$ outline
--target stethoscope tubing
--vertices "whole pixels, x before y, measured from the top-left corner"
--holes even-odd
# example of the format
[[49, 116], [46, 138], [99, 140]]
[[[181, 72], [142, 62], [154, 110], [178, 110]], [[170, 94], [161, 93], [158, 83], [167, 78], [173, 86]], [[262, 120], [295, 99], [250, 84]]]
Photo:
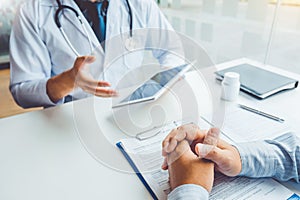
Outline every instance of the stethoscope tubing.
[[[75, 56], [80, 56], [80, 54], [76, 50], [70, 41], [65, 32], [59, 18], [61, 13], [64, 9], [68, 9], [72, 11], [76, 16], [76, 17], [79, 21], [81, 25], [83, 30], [87, 37], [89, 42], [91, 53], [93, 52], [93, 47], [91, 39], [85, 26], [79, 14], [76, 10], [76, 9], [70, 6], [64, 5], [61, 2], [61, 0], [56, 0], [57, 4], [58, 4], [58, 8], [55, 14], [55, 22], [65, 40], [70, 47], [72, 51], [77, 55]], [[127, 8], [128, 6], [129, 22], [129, 35], [131, 39], [133, 35], [133, 23], [132, 10], [128, 0], [126, 0]]]
[[126, 0], [127, 5], [128, 9], [129, 18], [130, 22], [129, 21], [130, 28], [129, 33], [131, 38], [133, 35], [132, 31], [133, 29], [133, 22], [132, 11], [131, 7], [129, 3], [129, 0]]

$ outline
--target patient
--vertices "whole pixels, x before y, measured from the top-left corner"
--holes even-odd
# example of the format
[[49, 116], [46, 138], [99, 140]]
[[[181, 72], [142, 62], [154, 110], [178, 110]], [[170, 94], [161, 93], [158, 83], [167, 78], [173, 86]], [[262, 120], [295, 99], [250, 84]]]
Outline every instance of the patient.
[[[170, 183], [172, 191], [169, 195], [167, 199], [208, 199], [211, 190], [213, 185], [214, 175], [214, 169], [228, 176], [266, 177], [271, 177], [280, 181], [294, 180], [300, 182], [300, 139], [291, 133], [285, 134], [273, 140], [257, 141], [254, 142], [240, 143], [235, 146], [233, 146], [222, 140], [219, 140], [216, 147], [203, 144], [205, 138], [215, 134], [220, 130], [213, 128], [207, 132], [200, 130], [195, 124], [188, 124], [175, 129], [167, 136], [163, 142], [163, 156], [165, 156], [165, 162], [161, 168], [169, 170], [170, 179]], [[206, 152], [208, 148], [212, 151]]]

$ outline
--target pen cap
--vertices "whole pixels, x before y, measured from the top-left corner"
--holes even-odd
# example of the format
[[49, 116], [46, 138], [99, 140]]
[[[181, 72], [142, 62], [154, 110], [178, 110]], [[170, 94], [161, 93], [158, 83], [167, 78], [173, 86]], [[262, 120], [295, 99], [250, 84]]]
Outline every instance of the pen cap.
[[234, 101], [238, 98], [240, 87], [240, 82], [239, 80], [240, 76], [238, 73], [232, 72], [227, 72], [226, 74], [225, 72], [224, 78], [222, 82], [222, 94], [221, 98], [224, 100], [229, 101]]

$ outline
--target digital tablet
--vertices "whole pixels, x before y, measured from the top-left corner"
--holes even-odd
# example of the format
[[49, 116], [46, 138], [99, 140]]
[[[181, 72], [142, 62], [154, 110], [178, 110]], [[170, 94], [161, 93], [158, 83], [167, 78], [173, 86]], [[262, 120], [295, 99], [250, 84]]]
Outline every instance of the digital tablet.
[[132, 93], [124, 98], [121, 98], [121, 100], [114, 104], [112, 107], [115, 108], [127, 105], [139, 103], [144, 102], [152, 101], [157, 99], [170, 87], [179, 79], [191, 68], [191, 64], [185, 64], [180, 66], [163, 71], [157, 73], [132, 92]]
[[288, 77], [282, 75], [268, 70], [263, 69], [257, 66], [246, 63], [238, 65], [219, 71], [215, 72], [217, 80], [223, 80], [225, 72], [235, 72], [240, 75], [241, 89], [242, 90], [259, 99], [264, 99], [279, 92], [286, 90], [297, 88], [298, 84], [298, 80]]

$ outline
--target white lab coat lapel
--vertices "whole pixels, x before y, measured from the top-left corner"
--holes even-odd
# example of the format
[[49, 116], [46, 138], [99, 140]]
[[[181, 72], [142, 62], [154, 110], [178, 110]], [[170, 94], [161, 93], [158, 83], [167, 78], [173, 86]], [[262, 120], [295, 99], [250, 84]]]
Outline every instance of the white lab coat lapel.
[[[86, 19], [75, 2], [72, 0], [64, 0], [62, 1], [63, 5], [67, 5], [77, 10], [77, 11], [80, 15], [88, 33], [92, 42], [94, 48], [99, 48], [100, 46], [102, 53], [103, 51], [103, 50], [94, 32]], [[75, 14], [71, 12], [63, 12], [62, 15], [81, 33], [82, 33], [83, 37], [88, 41], [88, 38], [85, 32], [79, 22], [76, 18]], [[67, 31], [66, 29], [65, 31]]]

